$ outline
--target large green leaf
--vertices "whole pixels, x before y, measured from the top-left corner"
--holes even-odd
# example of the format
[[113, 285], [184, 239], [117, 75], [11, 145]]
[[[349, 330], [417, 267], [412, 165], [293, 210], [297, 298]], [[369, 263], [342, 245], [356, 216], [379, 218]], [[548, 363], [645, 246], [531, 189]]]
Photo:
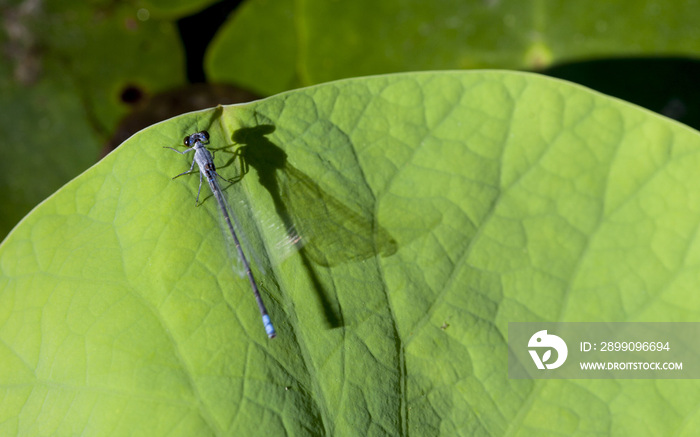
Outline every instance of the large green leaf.
[[[696, 234], [700, 217], [700, 136], [683, 125], [574, 85], [533, 75], [501, 72], [444, 72], [383, 76], [338, 82], [291, 92], [248, 104], [187, 114], [142, 131], [101, 162], [45, 201], [14, 230], [0, 250], [0, 433], [28, 435], [282, 435], [553, 435], [557, 434], [694, 435], [699, 421], [697, 382], [667, 380], [532, 381], [507, 379], [506, 323], [516, 321], [696, 321], [700, 315], [700, 248]], [[244, 222], [283, 215], [311, 237], [303, 250], [280, 263], [266, 220], [248, 237], [266, 274], [257, 274], [279, 338], [267, 340], [248, 284], [232, 272], [216, 219], [216, 205], [211, 196], [196, 208], [197, 175], [170, 180], [189, 167], [190, 160], [162, 147], [179, 145], [184, 134], [208, 128], [214, 148], [234, 146], [248, 161], [249, 171], [230, 190], [233, 206]], [[221, 174], [231, 177], [240, 167], [224, 149], [215, 155]], [[238, 200], [245, 200], [255, 208], [246, 210]]]
[[655, 1], [617, 0], [600, 3], [593, 9], [588, 3], [563, 0], [494, 1], [474, 0], [391, 0], [379, 2], [370, 0], [336, 1], [248, 0], [220, 31], [208, 52], [206, 63], [209, 78], [221, 81], [231, 81], [263, 94], [269, 94], [337, 79], [373, 74], [420, 70], [492, 68], [538, 69], [557, 63], [605, 57], [654, 56], [696, 56], [700, 48], [700, 35], [697, 31], [700, 9], [691, 2], [662, 3]]

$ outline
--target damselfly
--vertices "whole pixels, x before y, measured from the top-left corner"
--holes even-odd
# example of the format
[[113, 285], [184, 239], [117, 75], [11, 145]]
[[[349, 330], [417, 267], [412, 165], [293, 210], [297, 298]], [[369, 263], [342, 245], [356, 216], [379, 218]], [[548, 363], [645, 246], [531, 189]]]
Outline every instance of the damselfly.
[[209, 143], [209, 132], [201, 131], [192, 134], [184, 138], [184, 145], [189, 148], [183, 151], [179, 151], [171, 147], [166, 147], [178, 153], [185, 154], [194, 151], [194, 157], [190, 169], [174, 177], [194, 173], [195, 163], [199, 168], [200, 182], [196, 200], [197, 203], [200, 196], [203, 176], [206, 178], [212, 192], [217, 201], [222, 218], [235, 246], [237, 254], [243, 266], [244, 271], [249, 281], [260, 311], [265, 329], [269, 338], [274, 338], [276, 333], [260, 294], [247, 257], [243, 250], [240, 239], [235, 230], [234, 223], [237, 223], [236, 216], [229, 206], [218, 183], [217, 178], [229, 181], [218, 174], [211, 154], [205, 145]]

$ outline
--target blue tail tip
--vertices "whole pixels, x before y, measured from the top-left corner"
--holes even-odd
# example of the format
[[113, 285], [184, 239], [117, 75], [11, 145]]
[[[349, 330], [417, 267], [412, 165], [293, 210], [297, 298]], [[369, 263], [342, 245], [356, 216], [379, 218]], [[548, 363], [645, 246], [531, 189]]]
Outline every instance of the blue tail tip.
[[276, 332], [274, 328], [270, 319], [269, 315], [266, 314], [262, 316], [263, 323], [267, 334], [270, 339], [277, 337], [276, 336]]

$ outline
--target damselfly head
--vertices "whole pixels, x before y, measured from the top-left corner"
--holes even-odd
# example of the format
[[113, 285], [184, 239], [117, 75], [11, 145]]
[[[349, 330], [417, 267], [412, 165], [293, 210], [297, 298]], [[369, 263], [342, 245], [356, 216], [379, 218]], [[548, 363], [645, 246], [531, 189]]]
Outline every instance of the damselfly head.
[[207, 144], [209, 140], [209, 134], [206, 130], [204, 131], [200, 131], [185, 137], [183, 142], [186, 147], [193, 147], [196, 142], [199, 141], [203, 143], [203, 144]]

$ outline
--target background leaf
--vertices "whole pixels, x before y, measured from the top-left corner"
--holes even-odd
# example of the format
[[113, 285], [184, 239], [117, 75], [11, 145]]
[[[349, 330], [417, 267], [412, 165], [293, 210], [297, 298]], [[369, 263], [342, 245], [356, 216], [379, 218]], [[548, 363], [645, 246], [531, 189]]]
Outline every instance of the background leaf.
[[493, 68], [540, 69], [556, 64], [609, 57], [652, 56], [696, 56], [700, 48], [700, 34], [695, 23], [700, 19], [700, 10], [693, 3], [674, 2], [672, 6], [651, 1], [618, 0], [606, 3], [593, 10], [583, 3], [566, 1], [477, 1], [443, 0], [427, 2], [418, 0], [332, 2], [312, 0], [301, 3], [292, 1], [248, 0], [217, 34], [207, 53], [206, 66], [209, 78], [219, 81], [232, 81], [264, 95], [338, 79], [373, 74], [420, 70]]
[[[646, 111], [571, 84], [534, 75], [499, 72], [444, 72], [383, 76], [338, 82], [291, 92], [252, 103], [184, 115], [144, 130], [38, 207], [0, 246], [0, 431], [4, 434], [71, 434], [225, 435], [237, 434], [346, 435], [475, 435], [536, 434], [692, 435], [698, 427], [697, 381], [655, 380], [508, 380], [506, 326], [513, 321], [692, 321], [698, 320], [698, 243], [700, 138], [697, 132]], [[304, 251], [273, 268], [260, 282], [278, 331], [279, 338], [268, 342], [246, 282], [233, 274], [223, 249], [212, 200], [193, 208], [198, 177], [169, 179], [187, 168], [189, 161], [161, 147], [180, 144], [185, 134], [209, 128], [214, 144], [228, 145], [244, 131], [247, 148], [268, 142], [284, 151], [286, 162], [358, 215], [373, 217], [396, 241], [396, 252], [324, 267], [304, 260]], [[253, 219], [276, 208], [255, 167], [238, 184], [256, 209], [238, 213]], [[251, 242], [262, 252], [274, 255], [265, 228]], [[222, 173], [229, 176], [237, 166], [222, 167], [228, 156], [222, 150], [216, 158]]]
[[119, 2], [108, 4], [78, 1], [45, 2], [26, 1], [0, 5], [4, 25], [0, 37], [3, 60], [0, 64], [0, 106], [3, 112], [0, 123], [3, 142], [0, 151], [0, 236], [4, 235], [35, 205], [99, 159], [101, 148], [112, 133], [113, 128], [129, 108], [119, 97], [123, 89], [134, 85], [150, 92], [166, 89], [184, 81], [184, 75], [179, 68], [183, 61], [174, 25], [149, 15], [138, 15], [135, 7]]

